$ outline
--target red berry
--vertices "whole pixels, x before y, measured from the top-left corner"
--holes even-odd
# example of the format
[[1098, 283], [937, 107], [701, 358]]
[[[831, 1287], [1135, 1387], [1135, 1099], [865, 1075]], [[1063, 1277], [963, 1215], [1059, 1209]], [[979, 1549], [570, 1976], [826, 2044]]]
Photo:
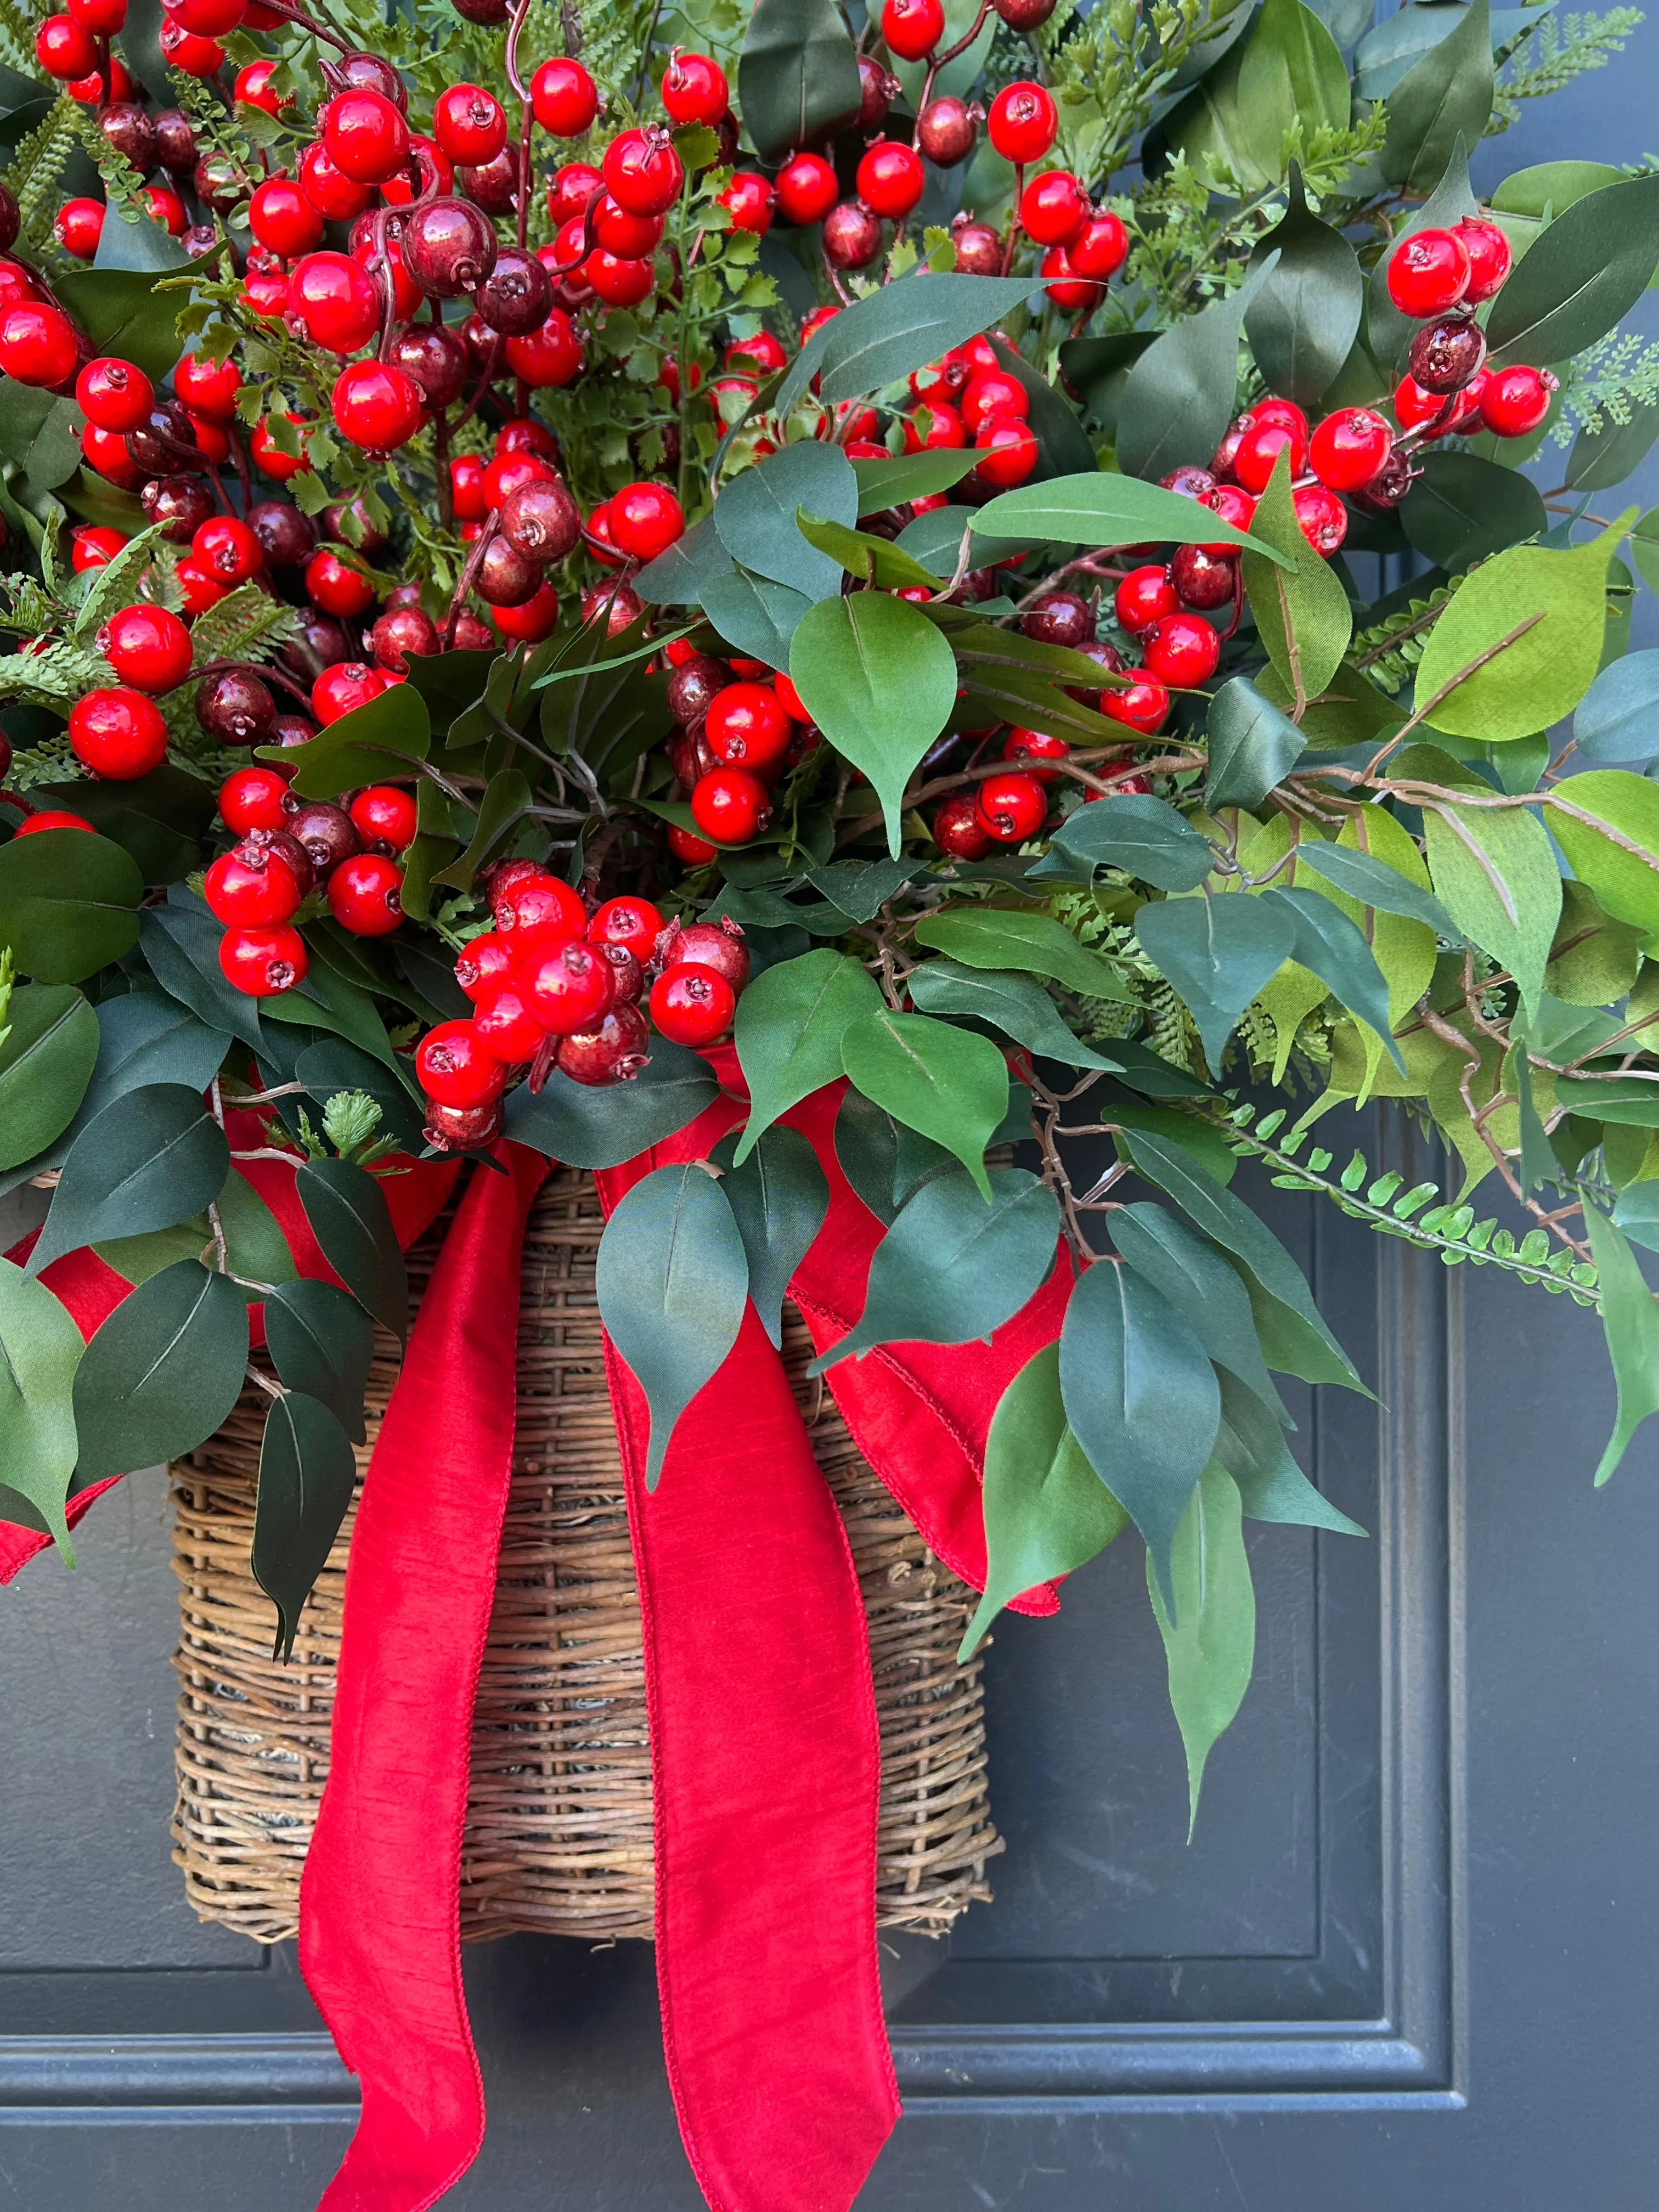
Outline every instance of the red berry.
[[188, 32], [201, 37], [216, 37], [240, 25], [246, 12], [246, 0], [167, 0], [167, 12]]
[[860, 161], [856, 174], [856, 188], [860, 199], [877, 216], [896, 221], [905, 219], [920, 202], [927, 185], [923, 163], [913, 147], [898, 141], [880, 141], [869, 148]]
[[12, 833], [16, 836], [61, 829], [71, 829], [97, 834], [94, 825], [79, 815], [65, 810], [45, 810], [25, 818]]
[[1290, 432], [1305, 446], [1309, 433], [1309, 419], [1304, 410], [1293, 401], [1280, 396], [1270, 395], [1254, 404], [1249, 412], [1249, 423], [1241, 426], [1267, 424], [1276, 425]]
[[53, 219], [54, 235], [64, 250], [80, 259], [90, 260], [94, 257], [100, 240], [105, 212], [104, 202], [79, 198], [70, 200], [59, 208]]
[[1550, 371], [1523, 364], [1514, 364], [1488, 372], [1480, 391], [1480, 412], [1486, 427], [1501, 437], [1520, 437], [1535, 429], [1546, 420], [1559, 380]]
[[556, 307], [552, 310], [542, 329], [530, 335], [507, 337], [504, 349], [507, 365], [513, 374], [534, 388], [552, 388], [569, 383], [581, 370], [584, 358], [581, 342], [566, 313]]
[[322, 548], [313, 557], [305, 569], [305, 586], [309, 598], [325, 613], [349, 620], [362, 616], [375, 602], [375, 586], [343, 556], [328, 548]]
[[179, 399], [193, 415], [228, 422], [234, 419], [236, 398], [241, 386], [241, 374], [232, 359], [216, 364], [205, 355], [188, 355], [180, 361], [173, 371], [173, 385]]
[[1298, 487], [1292, 495], [1295, 514], [1304, 536], [1314, 550], [1328, 559], [1338, 550], [1346, 535], [1349, 518], [1341, 501], [1322, 483]]
[[286, 258], [296, 258], [320, 244], [325, 220], [297, 183], [284, 177], [270, 178], [256, 188], [249, 203], [248, 221], [258, 243]]
[[79, 79], [97, 70], [98, 46], [90, 31], [65, 13], [46, 17], [35, 32], [34, 48], [36, 60], [48, 75], [62, 80]]
[[1395, 246], [1388, 263], [1387, 283], [1391, 301], [1402, 313], [1421, 319], [1441, 314], [1462, 301], [1468, 289], [1472, 274], [1469, 253], [1464, 240], [1456, 231], [1431, 228], [1413, 232]]
[[650, 959], [664, 926], [661, 912], [650, 902], [635, 896], [623, 896], [606, 901], [598, 908], [587, 927], [587, 940], [597, 945], [619, 946], [629, 951], [641, 965]]
[[621, 134], [605, 149], [603, 175], [611, 197], [623, 208], [638, 215], [664, 214], [678, 196], [685, 175], [681, 161], [666, 133], [656, 129], [634, 129]]
[[454, 1020], [437, 1025], [422, 1039], [415, 1054], [416, 1073], [425, 1095], [442, 1106], [466, 1108], [488, 1104], [500, 1096], [505, 1086], [506, 1072], [501, 1061], [484, 1045], [472, 1020]]
[[8, 307], [0, 316], [0, 368], [16, 383], [52, 391], [66, 384], [75, 374], [79, 350], [73, 326], [56, 307], [42, 303], [27, 303]]
[[684, 534], [684, 514], [677, 496], [665, 487], [652, 483], [635, 483], [614, 494], [607, 504], [612, 541], [622, 552], [643, 562], [653, 558]]
[[517, 982], [508, 981], [498, 983], [479, 996], [472, 1025], [483, 1045], [506, 1065], [518, 1065], [533, 1059], [547, 1033], [531, 1012]]
[[184, 204], [178, 195], [163, 185], [145, 186], [141, 194], [151, 219], [175, 237], [180, 237], [188, 225], [188, 215]]
[[921, 60], [933, 52], [945, 34], [945, 17], [942, 0], [886, 0], [881, 13], [881, 33], [890, 51], [901, 58], [911, 61]]
[[1058, 781], [1058, 770], [1035, 766], [1037, 762], [1067, 758], [1070, 748], [1063, 739], [1044, 733], [1018, 726], [1010, 729], [1002, 748], [1003, 757], [1027, 769], [1041, 784], [1050, 785]]
[[185, 680], [192, 664], [190, 633], [177, 614], [147, 604], [137, 604], [117, 611], [99, 631], [99, 647], [121, 681], [149, 694], [169, 691]]
[[771, 687], [755, 683], [740, 683], [726, 686], [716, 694], [707, 709], [703, 731], [708, 746], [724, 766], [759, 769], [781, 758], [790, 743], [790, 720]]
[[740, 926], [724, 918], [718, 922], [670, 923], [655, 949], [657, 965], [664, 971], [687, 965], [706, 969], [723, 976], [735, 993], [741, 993], [749, 980], [751, 963]]
[[1275, 422], [1253, 419], [1239, 442], [1234, 458], [1234, 470], [1240, 485], [1255, 495], [1265, 491], [1281, 450], [1288, 452], [1291, 477], [1302, 476], [1307, 466], [1306, 437], [1291, 428]]
[[207, 870], [203, 892], [211, 913], [221, 921], [234, 927], [258, 927], [289, 921], [301, 902], [302, 892], [293, 871], [280, 856], [261, 847], [221, 854]]
[[480, 167], [493, 160], [503, 149], [507, 139], [507, 118], [501, 102], [487, 89], [468, 82], [449, 86], [434, 102], [433, 134], [440, 149], [452, 161]]
[[516, 969], [516, 957], [510, 941], [494, 930], [486, 931], [469, 941], [458, 958], [455, 968], [456, 980], [465, 994], [477, 1004], [498, 985], [510, 979]]
[[670, 850], [676, 858], [689, 866], [702, 866], [716, 858], [717, 848], [677, 824], [670, 823], [666, 830], [666, 842]]
[[234, 98], [237, 102], [260, 109], [273, 117], [279, 116], [283, 106], [292, 105], [292, 95], [279, 94], [270, 82], [279, 65], [274, 58], [262, 58], [245, 65], [237, 74], [234, 87]]
[[1066, 246], [1079, 232], [1090, 213], [1088, 200], [1078, 179], [1067, 170], [1051, 170], [1042, 173], [1027, 185], [1020, 199], [1019, 214], [1022, 225], [1031, 239], [1044, 246]]
[[164, 11], [158, 44], [163, 58], [184, 73], [204, 78], [216, 76], [225, 64], [225, 47], [216, 39], [191, 33], [174, 16]]
[[299, 180], [305, 195], [325, 217], [335, 220], [350, 220], [368, 207], [371, 196], [370, 185], [357, 181], [337, 166], [325, 144], [318, 141], [304, 148], [299, 158]]
[[643, 1017], [632, 1004], [613, 1005], [595, 1029], [562, 1037], [557, 1048], [556, 1062], [561, 1071], [574, 1080], [592, 1085], [635, 1079], [648, 1060], [649, 1036]]
[[660, 241], [665, 224], [661, 216], [638, 216], [623, 209], [606, 193], [603, 193], [592, 215], [593, 232], [599, 246], [613, 258], [636, 260], [650, 256]]
[[988, 120], [988, 135], [996, 151], [1016, 166], [1025, 166], [1042, 159], [1050, 149], [1059, 131], [1058, 111], [1052, 96], [1043, 86], [1032, 81], [1019, 81], [1005, 87], [993, 100]]
[[551, 586], [543, 582], [527, 601], [517, 605], [491, 605], [489, 615], [496, 629], [503, 635], [519, 641], [538, 642], [550, 635], [558, 622], [559, 598]]
[[770, 814], [770, 800], [765, 786], [754, 774], [742, 768], [720, 768], [700, 778], [691, 793], [690, 807], [696, 827], [707, 836], [724, 845], [743, 845], [765, 826]]
[[1109, 718], [1146, 735], [1157, 734], [1166, 722], [1170, 706], [1170, 694], [1163, 683], [1132, 671], [1133, 680], [1125, 685], [1103, 688], [1099, 696], [1100, 710]]
[[198, 526], [191, 540], [191, 556], [198, 567], [218, 585], [228, 589], [252, 578], [263, 566], [263, 552], [257, 537], [248, 524], [233, 516], [215, 516]]
[[416, 803], [412, 793], [398, 787], [382, 785], [366, 787], [349, 804], [349, 816], [365, 840], [382, 840], [398, 852], [405, 848], [415, 837], [417, 823]]
[[1120, 626], [1136, 635], [1176, 611], [1180, 601], [1166, 567], [1159, 562], [1134, 568], [1117, 584], [1113, 607]]
[[543, 951], [562, 939], [583, 938], [587, 926], [587, 913], [580, 895], [569, 885], [547, 872], [539, 871], [509, 884], [503, 890], [492, 890], [492, 908], [496, 928], [518, 958], [524, 959]]
[[602, 951], [582, 940], [572, 939], [527, 958], [520, 969], [520, 983], [526, 1006], [545, 1032], [562, 1036], [592, 1029], [609, 1009], [615, 998], [614, 970]]
[[574, 138], [583, 136], [592, 125], [599, 110], [599, 89], [591, 74], [579, 61], [558, 57], [541, 64], [531, 78], [532, 104], [537, 123], [552, 136]]
[[382, 313], [377, 289], [365, 270], [348, 255], [325, 250], [305, 256], [287, 280], [289, 321], [298, 321], [314, 343], [342, 355], [356, 352], [378, 333]]
[[1121, 219], [1110, 210], [1098, 210], [1090, 215], [1076, 234], [1066, 242], [1066, 257], [1072, 270], [1078, 276], [1102, 283], [1115, 274], [1127, 258], [1130, 240]]
[[979, 785], [975, 801], [978, 821], [988, 837], [999, 842], [1018, 842], [1037, 835], [1047, 816], [1047, 800], [1042, 783], [1030, 773], [1009, 771], [986, 779]]
[[1371, 481], [1382, 471], [1392, 452], [1393, 434], [1385, 419], [1370, 409], [1350, 406], [1325, 417], [1314, 430], [1309, 442], [1308, 464], [1322, 484], [1337, 492], [1352, 490]]
[[651, 1018], [660, 1034], [670, 1042], [694, 1048], [710, 1044], [724, 1035], [730, 1026], [735, 1010], [735, 994], [726, 979], [710, 969], [684, 964], [660, 975], [652, 988], [649, 1004]]
[[774, 188], [767, 179], [756, 172], [738, 170], [719, 196], [720, 204], [727, 210], [734, 231], [762, 236], [770, 228], [775, 203]]
[[1055, 304], [1072, 314], [1092, 311], [1104, 296], [1104, 287], [1079, 278], [1072, 264], [1067, 247], [1056, 246], [1045, 251], [1040, 265], [1046, 294]]
[[132, 363], [115, 357], [103, 356], [89, 362], [80, 372], [75, 386], [75, 400], [88, 420], [105, 430], [125, 433], [146, 421], [155, 403], [153, 387], [149, 378]]
[[66, 12], [84, 28], [99, 36], [113, 36], [125, 27], [127, 10], [126, 0], [68, 0]]
[[1177, 611], [1166, 614], [1148, 629], [1140, 642], [1146, 672], [1167, 687], [1191, 689], [1207, 680], [1218, 665], [1220, 646], [1216, 629], [1200, 615]]
[[968, 433], [975, 436], [985, 423], [994, 416], [1027, 416], [1030, 400], [1020, 380], [999, 368], [977, 374], [970, 379], [962, 394], [960, 411]]
[[404, 116], [390, 99], [372, 89], [355, 87], [330, 100], [323, 114], [323, 143], [333, 164], [349, 179], [372, 185], [382, 183], [404, 167], [409, 150], [409, 131]]
[[945, 799], [933, 818], [933, 835], [941, 849], [952, 856], [970, 860], [980, 859], [990, 848], [992, 839], [981, 819], [975, 800], [969, 795], [959, 794]]
[[143, 693], [125, 688], [100, 687], [83, 695], [70, 710], [68, 731], [70, 747], [82, 765], [97, 776], [127, 781], [144, 776], [162, 763], [167, 750], [167, 726], [159, 708]]
[[1463, 298], [1466, 305], [1480, 304], [1493, 297], [1505, 282], [1512, 267], [1512, 251], [1505, 234], [1497, 223], [1480, 218], [1464, 217], [1454, 228], [1454, 234], [1463, 245], [1470, 264], [1470, 280]]
[[422, 1133], [428, 1144], [440, 1154], [459, 1152], [482, 1151], [492, 1146], [501, 1134], [502, 1119], [499, 1101], [474, 1108], [448, 1107], [428, 1098], [426, 1102], [426, 1118]]
[[774, 182], [777, 205], [787, 222], [803, 227], [822, 220], [837, 199], [838, 185], [835, 170], [822, 156], [812, 153], [798, 153], [783, 167]]
[[570, 221], [582, 216], [594, 191], [603, 185], [602, 172], [590, 164], [579, 161], [564, 164], [556, 172], [548, 189], [548, 208], [554, 224], [560, 227]]
[[73, 571], [77, 574], [106, 565], [129, 541], [122, 532], [109, 526], [82, 526], [71, 533], [71, 563]]
[[483, 521], [490, 510], [484, 488], [484, 465], [477, 455], [464, 455], [450, 461], [453, 507], [458, 521]]
[[787, 715], [796, 723], [811, 724], [812, 718], [802, 702], [793, 681], [787, 673], [780, 672], [774, 675], [772, 681], [774, 694]]
[[866, 267], [881, 250], [882, 236], [880, 223], [873, 213], [857, 200], [846, 200], [835, 205], [823, 221], [822, 246], [825, 257], [833, 266], [845, 269]]
[[289, 989], [304, 979], [309, 965], [303, 938], [294, 927], [283, 925], [267, 927], [228, 929], [219, 945], [219, 964], [228, 981], [244, 994], [257, 997], [274, 996]]
[[406, 373], [391, 363], [372, 361], [349, 365], [335, 382], [331, 399], [336, 424], [352, 442], [370, 453], [388, 453], [404, 445], [420, 429], [423, 410], [421, 390]]
[[336, 663], [325, 669], [313, 684], [311, 696], [313, 710], [319, 724], [326, 726], [371, 702], [388, 687], [385, 672], [359, 662]]
[[326, 890], [329, 905], [336, 921], [354, 935], [374, 937], [388, 934], [398, 928], [403, 918], [399, 897], [404, 876], [401, 868], [384, 855], [365, 853], [341, 862], [328, 875]]
[[1039, 456], [1038, 442], [1026, 422], [1014, 416], [1000, 416], [987, 422], [975, 439], [975, 447], [983, 451], [984, 455], [973, 473], [982, 483], [1003, 490], [1024, 482], [1034, 472]]
[[281, 830], [285, 827], [289, 787], [287, 780], [272, 769], [252, 766], [234, 771], [220, 788], [218, 810], [226, 824], [240, 836], [254, 830]]
[[1392, 399], [1395, 415], [1402, 429], [1420, 428], [1425, 439], [1435, 440], [1455, 433], [1480, 413], [1491, 373], [1482, 371], [1452, 396], [1428, 390], [1408, 374], [1400, 380]]
[[729, 86], [724, 71], [713, 58], [699, 52], [686, 53], [676, 47], [661, 82], [661, 95], [665, 111], [673, 122], [679, 125], [700, 124], [712, 125], [719, 123], [730, 104]]

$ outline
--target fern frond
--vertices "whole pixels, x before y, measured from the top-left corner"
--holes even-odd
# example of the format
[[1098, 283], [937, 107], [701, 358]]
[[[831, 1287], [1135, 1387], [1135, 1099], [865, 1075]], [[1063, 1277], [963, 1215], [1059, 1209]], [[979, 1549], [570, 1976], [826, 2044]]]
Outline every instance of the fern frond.
[[73, 635], [77, 641], [95, 635], [98, 627], [115, 610], [131, 604], [137, 596], [139, 580], [151, 562], [162, 538], [164, 525], [154, 525], [138, 532], [102, 568], [88, 572], [89, 586], [73, 623]]
[[1621, 426], [1630, 422], [1636, 409], [1659, 403], [1659, 343], [1644, 340], [1638, 334], [1612, 332], [1587, 349], [1570, 365], [1561, 411], [1551, 432], [1554, 444], [1567, 447], [1579, 428], [1595, 433], [1610, 423]]
[[39, 66], [33, 50], [36, 23], [20, 0], [0, 0], [0, 59], [23, 75], [33, 76]]
[[93, 106], [76, 102], [71, 102], [79, 143], [97, 167], [105, 187], [106, 201], [117, 208], [123, 220], [137, 222], [149, 214], [142, 197], [143, 177], [99, 129]]
[[1487, 136], [1505, 129], [1516, 118], [1521, 100], [1544, 96], [1561, 89], [1580, 74], [1605, 67], [1611, 55], [1623, 51], [1626, 39], [1644, 21], [1642, 11], [1630, 7], [1615, 7], [1601, 15], [1547, 15], [1531, 29], [1520, 50], [1521, 58], [1507, 63], [1495, 87], [1493, 112]]
[[243, 584], [196, 619], [191, 631], [196, 665], [223, 659], [262, 660], [272, 659], [296, 632], [299, 617], [295, 610], [274, 599], [256, 583]]
[[30, 257], [59, 260], [52, 222], [59, 204], [59, 181], [70, 154], [80, 143], [80, 106], [65, 93], [18, 148], [13, 161], [1, 179], [17, 201], [20, 218], [19, 240]]

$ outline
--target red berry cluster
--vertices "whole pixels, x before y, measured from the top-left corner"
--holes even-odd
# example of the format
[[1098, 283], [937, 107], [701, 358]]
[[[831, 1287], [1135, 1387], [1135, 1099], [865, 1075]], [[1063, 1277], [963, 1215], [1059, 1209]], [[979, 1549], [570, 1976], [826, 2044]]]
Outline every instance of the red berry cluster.
[[1410, 233], [1395, 247], [1388, 265], [1387, 280], [1391, 300], [1402, 313], [1425, 324], [1413, 337], [1407, 369], [1394, 394], [1394, 410], [1401, 431], [1425, 441], [1462, 431], [1484, 429], [1503, 437], [1526, 436], [1545, 422], [1559, 380], [1549, 369], [1516, 362], [1493, 370], [1486, 367], [1486, 341], [1474, 311], [1496, 296], [1510, 274], [1513, 258], [1508, 240], [1496, 222], [1467, 216], [1451, 228], [1427, 228]]
[[667, 649], [672, 672], [666, 697], [678, 728], [665, 750], [701, 837], [674, 824], [668, 831], [669, 847], [681, 860], [694, 866], [714, 860], [718, 846], [744, 844], [768, 824], [775, 784], [819, 744], [819, 735], [788, 677], [751, 661], [728, 661], [696, 651], [683, 641]]

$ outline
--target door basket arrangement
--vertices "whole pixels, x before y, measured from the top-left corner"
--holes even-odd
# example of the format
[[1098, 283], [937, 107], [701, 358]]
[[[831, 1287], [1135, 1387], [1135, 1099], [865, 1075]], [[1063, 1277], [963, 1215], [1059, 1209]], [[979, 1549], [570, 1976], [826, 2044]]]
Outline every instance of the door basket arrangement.
[[[1619, 1392], [1603, 1480], [1659, 1399], [1659, 1318], [1635, 1249], [1659, 1244], [1658, 652], [1631, 649], [1633, 611], [1659, 584], [1659, 525], [1619, 491], [1659, 434], [1659, 354], [1621, 326], [1659, 269], [1659, 171], [1577, 160], [1505, 172], [1500, 134], [1522, 106], [1617, 52], [1629, 15], [1255, 0], [416, 0], [386, 11], [258, 0], [73, 1], [0, 27], [0, 1188], [50, 1193], [43, 1224], [0, 1263], [0, 1582], [54, 1547], [129, 1470], [173, 1462], [183, 1607], [178, 1852], [196, 1909], [298, 1953], [363, 2103], [327, 2212], [424, 2212], [468, 2170], [485, 2127], [459, 1942], [518, 1928], [653, 1936], [668, 2077], [694, 2174], [721, 2212], [845, 2212], [899, 2114], [880, 2002], [876, 1925], [945, 1929], [992, 1858], [976, 1652], [1003, 1607], [1042, 1616], [1109, 1543], [1139, 1544], [1191, 1799], [1250, 1681], [1256, 1620], [1245, 1518], [1360, 1534], [1297, 1466], [1278, 1380], [1368, 1388], [1235, 1171], [1600, 1313]], [[1407, 1188], [1331, 1132], [1380, 1098], [1438, 1132], [1450, 1179]]]

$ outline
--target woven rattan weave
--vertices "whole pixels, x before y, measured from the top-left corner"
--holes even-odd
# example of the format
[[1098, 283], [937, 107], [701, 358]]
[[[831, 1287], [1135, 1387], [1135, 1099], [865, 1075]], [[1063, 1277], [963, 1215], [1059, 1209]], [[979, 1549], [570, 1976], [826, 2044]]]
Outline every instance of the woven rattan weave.
[[[592, 1273], [602, 1218], [591, 1176], [556, 1170], [544, 1186], [529, 1219], [522, 1279], [517, 1441], [495, 1601], [478, 1691], [461, 1890], [462, 1935], [473, 1941], [522, 1930], [606, 1939], [652, 1934], [652, 1801], [639, 1613], [617, 1451], [603, 1368]], [[331, 1708], [351, 1516], [302, 1616], [290, 1665], [271, 1659], [272, 1612], [248, 1566], [264, 1399], [252, 1386], [222, 1430], [173, 1472], [175, 1569], [182, 1583], [174, 1856], [197, 1914], [269, 1942], [295, 1933], [300, 1873], [327, 1769]], [[866, 1601], [882, 1747], [878, 1909], [881, 1925], [941, 1933], [971, 1900], [988, 1897], [985, 1863], [1003, 1847], [988, 1817], [980, 1662], [958, 1668], [953, 1656], [974, 1603], [970, 1593], [935, 1559], [856, 1449], [826, 1389], [804, 1376], [811, 1345], [790, 1307], [785, 1357], [817, 1455], [848, 1528]], [[370, 1443], [396, 1372], [396, 1346], [382, 1340], [370, 1383]], [[418, 1288], [431, 1259], [417, 1247], [410, 1274]]]

